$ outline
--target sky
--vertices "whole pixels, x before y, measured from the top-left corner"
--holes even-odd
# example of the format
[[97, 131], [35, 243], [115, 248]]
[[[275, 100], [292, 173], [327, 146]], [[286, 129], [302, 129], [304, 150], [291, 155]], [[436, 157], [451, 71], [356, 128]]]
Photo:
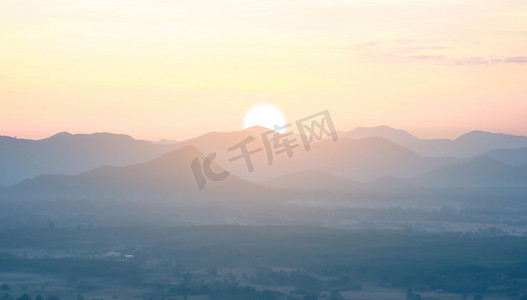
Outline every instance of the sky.
[[141, 139], [185, 139], [211, 131], [233, 131], [242, 129], [244, 116], [251, 107], [261, 103], [271, 103], [282, 110], [289, 122], [328, 109], [338, 130], [346, 131], [358, 126], [386, 125], [407, 130], [422, 138], [453, 138], [473, 129], [527, 135], [527, 0], [437, 0], [305, 0], [301, 1], [197, 0], [190, 1], [132, 0], [69, 1], [3, 0], [0, 4], [0, 134], [22, 138], [44, 138], [62, 131], [74, 133], [111, 132], [128, 134]]

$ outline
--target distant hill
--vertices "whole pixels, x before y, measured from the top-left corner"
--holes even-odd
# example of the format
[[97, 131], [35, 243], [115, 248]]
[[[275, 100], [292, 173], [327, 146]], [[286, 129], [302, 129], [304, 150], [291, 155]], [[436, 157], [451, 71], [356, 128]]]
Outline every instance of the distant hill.
[[[181, 142], [181, 145], [191, 145], [196, 147], [205, 155], [212, 153], [217, 153], [215, 162], [231, 172], [243, 178], [253, 181], [262, 182], [297, 170], [288, 170], [281, 159], [284, 156], [276, 156], [272, 168], [269, 165], [262, 137], [263, 133], [269, 132], [269, 129], [256, 126], [241, 131], [227, 132], [210, 132], [195, 138], [187, 140]], [[241, 149], [234, 149], [230, 151], [228, 149], [248, 138], [253, 139], [246, 145], [249, 151], [260, 149], [257, 153], [252, 154], [250, 158], [254, 168], [254, 172], [249, 172], [247, 165], [243, 159], [238, 159], [234, 161], [229, 160], [241, 154]], [[301, 139], [296, 135], [297, 141]], [[305, 168], [299, 169], [304, 170]]]
[[414, 189], [418, 187], [418, 186], [407, 181], [402, 179], [389, 176], [385, 176], [374, 180], [363, 185], [363, 188], [371, 190], [377, 190], [381, 189], [392, 190], [396, 189], [397, 190]]
[[350, 189], [358, 184], [358, 183], [342, 178], [337, 177], [325, 172], [317, 170], [306, 170], [288, 174], [266, 182], [264, 184], [274, 188], [300, 190], [345, 190]]
[[496, 149], [510, 149], [514, 148], [527, 147], [527, 137], [498, 133], [494, 133], [479, 131], [473, 131], [465, 134], [454, 140], [444, 139], [420, 139], [403, 130], [391, 128], [386, 126], [379, 126], [370, 128], [360, 127], [340, 134], [344, 137], [348, 137], [354, 139], [377, 136], [385, 138], [416, 153], [424, 156], [437, 157], [447, 157], [449, 156], [461, 158], [466, 158], [478, 155]]
[[402, 145], [407, 145], [419, 141], [419, 139], [406, 131], [392, 128], [387, 126], [378, 126], [376, 127], [358, 127], [347, 132], [343, 134], [349, 138], [356, 139], [360, 139], [377, 136], [385, 138], [397, 144]]
[[275, 188], [292, 190], [311, 191], [327, 191], [331, 193], [366, 192], [376, 192], [380, 190], [402, 190], [413, 189], [418, 186], [401, 179], [389, 176], [384, 176], [369, 182], [359, 182], [339, 177], [334, 176], [326, 172], [315, 170], [307, 170], [288, 174], [272, 180], [268, 181], [262, 184]]
[[[185, 225], [192, 224], [248, 223], [277, 217], [279, 208], [271, 205], [280, 199], [274, 190], [243, 180], [232, 174], [220, 181], [208, 180], [205, 189], [199, 191], [191, 168], [191, 162], [196, 158], [202, 162], [204, 157], [194, 146], [186, 146], [146, 162], [122, 167], [105, 166], [76, 175], [42, 175], [22, 182], [0, 192], [0, 202], [5, 210], [0, 211], [0, 220], [26, 226], [45, 224], [50, 217], [66, 224], [101, 224], [122, 226], [129, 224]], [[214, 172], [222, 172], [221, 166], [212, 164]], [[267, 206], [267, 210], [262, 209]]]
[[[213, 152], [217, 153], [216, 162], [226, 169], [243, 178], [258, 182], [265, 182], [291, 173], [302, 172], [312, 169], [321, 171], [350, 180], [361, 181], [370, 181], [385, 176], [391, 176], [405, 178], [421, 175], [435, 168], [444, 166], [459, 161], [453, 158], [430, 158], [419, 155], [382, 137], [369, 137], [357, 140], [342, 137], [336, 142], [328, 139], [313, 143], [309, 152], [305, 151], [298, 136], [294, 137], [299, 146], [293, 150], [293, 155], [290, 159], [285, 153], [273, 154], [273, 159], [270, 166], [261, 136], [255, 133], [259, 128], [253, 128], [242, 131], [226, 133], [215, 132], [206, 134], [194, 139], [181, 142], [181, 144], [193, 145], [206, 154]], [[254, 138], [247, 146], [248, 150], [262, 149], [250, 156], [254, 168], [254, 172], [249, 172], [243, 158], [233, 161], [229, 159], [241, 154], [241, 150], [227, 151], [230, 148], [248, 137]]]
[[18, 139], [2, 136], [0, 138], [0, 186], [9, 186], [28, 178], [43, 174], [74, 174], [86, 171], [100, 166], [107, 165], [123, 166], [148, 160], [178, 148], [178, 144], [166, 145], [155, 144], [147, 141], [136, 140], [126, 135], [107, 133], [81, 134], [71, 134], [64, 132], [42, 140], [32, 140]]
[[457, 159], [447, 158], [430, 158], [421, 156], [384, 138], [378, 137], [371, 137], [358, 140], [354, 140], [346, 138], [342, 138], [335, 142], [327, 140], [313, 145], [312, 151], [301, 154], [298, 160], [291, 159], [283, 164], [291, 164], [296, 168], [301, 168], [307, 166], [311, 168], [327, 172], [336, 176], [363, 182], [371, 181], [384, 176], [391, 176], [399, 178], [407, 178], [417, 176], [425, 173], [436, 168], [448, 165], [457, 162]]
[[176, 140], [162, 139], [154, 142], [152, 142], [156, 144], [167, 145], [173, 145], [179, 142], [179, 141]]
[[481, 157], [472, 160], [468, 162], [456, 164], [435, 170], [428, 173], [419, 178], [417, 182], [430, 186], [441, 187], [508, 187], [527, 186], [527, 167], [510, 166], [491, 158]]
[[[72, 195], [76, 197], [93, 196], [115, 197], [121, 199], [140, 197], [165, 197], [177, 199], [184, 195], [196, 195], [205, 196], [211, 193], [219, 197], [220, 193], [234, 194], [247, 192], [254, 193], [266, 191], [266, 188], [239, 178], [232, 174], [222, 181], [216, 181], [208, 180], [206, 189], [200, 192], [197, 187], [191, 167], [191, 161], [196, 158], [203, 162], [204, 156], [198, 149], [192, 146], [185, 146], [181, 148], [146, 162], [122, 167], [108, 166], [99, 167], [93, 170], [76, 175], [41, 175], [24, 181], [9, 188], [8, 191], [15, 193], [32, 194], [59, 195], [63, 196]], [[221, 172], [222, 168], [215, 164], [212, 169], [216, 172]]]
[[490, 151], [483, 154], [481, 156], [492, 158], [502, 162], [506, 164], [518, 166], [527, 166], [527, 146], [522, 148], [510, 149], [499, 149]]
[[497, 149], [510, 149], [523, 147], [527, 147], [527, 137], [522, 136], [518, 136], [500, 133], [494, 133], [479, 131], [472, 131], [461, 136], [454, 140], [451, 152], [452, 155], [461, 156], [472, 156], [484, 153], [485, 152]]
[[[109, 133], [83, 134], [60, 133], [49, 138], [41, 140], [23, 140], [7, 137], [0, 137], [0, 186], [6, 187], [28, 178], [43, 174], [77, 174], [103, 165], [125, 166], [149, 160], [186, 145], [192, 145], [205, 155], [216, 152], [216, 163], [239, 177], [256, 182], [265, 182], [289, 174], [312, 169], [355, 181], [368, 182], [385, 176], [406, 179], [420, 176], [432, 170], [460, 162], [464, 159], [483, 154], [506, 163], [521, 165], [527, 160], [526, 151], [517, 147], [527, 148], [527, 137], [476, 131], [468, 133], [454, 140], [439, 139], [435, 140], [420, 139], [403, 130], [395, 129], [385, 126], [368, 128], [362, 127], [346, 132], [341, 132], [337, 143], [330, 140], [314, 141], [310, 152], [306, 153], [297, 134], [289, 137], [294, 138], [299, 146], [293, 150], [293, 157], [275, 153], [270, 165], [262, 138], [262, 134], [270, 130], [260, 127], [253, 127], [245, 130], [232, 132], [211, 132], [198, 137], [173, 144], [169, 140], [158, 143], [136, 140], [129, 136]], [[247, 146], [249, 150], [260, 150], [250, 156], [254, 169], [253, 173], [248, 171], [247, 165], [243, 159], [231, 160], [242, 153], [240, 149], [227, 150], [247, 138], [253, 139]], [[510, 151], [500, 149], [515, 148]]]

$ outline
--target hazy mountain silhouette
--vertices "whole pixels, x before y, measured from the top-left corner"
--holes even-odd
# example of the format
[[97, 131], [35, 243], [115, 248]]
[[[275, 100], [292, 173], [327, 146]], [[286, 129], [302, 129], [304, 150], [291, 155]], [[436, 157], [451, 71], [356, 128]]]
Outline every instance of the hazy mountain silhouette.
[[161, 145], [146, 141], [136, 140], [127, 135], [107, 133], [83, 134], [71, 134], [64, 132], [42, 140], [32, 140], [18, 139], [2, 136], [0, 140], [0, 185], [7, 186], [20, 182], [24, 179], [43, 174], [74, 174], [90, 170], [98, 166], [109, 165], [123, 166], [148, 160], [180, 147], [176, 145]]
[[263, 147], [264, 145], [262, 141], [262, 134], [270, 132], [270, 130], [263, 127], [255, 126], [241, 131], [225, 132], [210, 132], [194, 138], [186, 140], [180, 142], [181, 145], [192, 145], [198, 148], [205, 155], [214, 152], [218, 153], [218, 159], [222, 162], [220, 165], [225, 166], [224, 162], [228, 162], [227, 157], [239, 155], [239, 152], [234, 151], [228, 151], [228, 149], [249, 137], [255, 138], [248, 144], [248, 149], [250, 150]]
[[480, 156], [489, 157], [498, 160], [506, 164], [518, 166], [527, 166], [527, 146], [522, 148], [510, 149], [499, 149], [490, 151], [483, 154]]
[[[443, 166], [459, 161], [452, 158], [429, 158], [418, 155], [382, 137], [370, 137], [358, 140], [342, 138], [335, 142], [329, 139], [314, 142], [309, 152], [305, 151], [299, 136], [289, 137], [296, 138], [297, 148], [293, 148], [293, 155], [290, 159], [285, 153], [272, 155], [272, 162], [270, 166], [262, 140], [261, 133], [269, 130], [258, 126], [241, 131], [233, 132], [212, 132], [193, 139], [181, 142], [181, 144], [194, 145], [205, 154], [217, 152], [216, 162], [231, 172], [245, 179], [258, 182], [266, 182], [291, 173], [302, 172], [312, 169], [326, 172], [335, 176], [358, 181], [370, 181], [383, 176], [412, 177], [423, 174], [437, 167]], [[239, 149], [228, 151], [229, 148], [241, 142], [248, 137], [254, 138], [247, 146], [248, 150], [262, 149], [250, 156], [254, 169], [253, 173], [248, 171], [247, 165], [243, 159], [233, 161], [229, 160], [242, 153]]]
[[376, 136], [385, 138], [397, 144], [402, 145], [407, 145], [419, 141], [419, 138], [412, 135], [406, 131], [392, 128], [387, 126], [379, 126], [375, 127], [358, 127], [347, 132], [343, 134], [348, 138], [357, 139], [361, 139]]
[[423, 174], [433, 169], [451, 164], [458, 160], [450, 158], [431, 158], [420, 156], [409, 150], [397, 145], [386, 139], [379, 137], [370, 137], [359, 140], [354, 140], [346, 138], [340, 139], [336, 142], [328, 140], [313, 144], [311, 152], [300, 152], [298, 159], [291, 159], [283, 162], [287, 169], [306, 169], [306, 165], [313, 169], [324, 171], [336, 176], [363, 182], [370, 181], [385, 176], [391, 176], [400, 178], [411, 177]]
[[461, 158], [466, 158], [484, 153], [496, 149], [506, 149], [523, 147], [527, 147], [527, 137], [498, 133], [494, 133], [479, 131], [473, 131], [465, 134], [453, 140], [445, 139], [420, 139], [403, 130], [396, 129], [385, 126], [379, 126], [370, 128], [360, 127], [347, 132], [341, 133], [342, 136], [357, 139], [375, 136], [383, 137], [420, 155], [434, 157], [446, 157], [451, 156]]
[[[464, 157], [485, 152], [489, 156], [505, 162], [516, 162], [520, 164], [527, 160], [523, 149], [486, 151], [493, 149], [527, 147], [527, 137], [499, 134], [477, 131], [468, 133], [454, 140], [426, 140], [417, 138], [405, 131], [383, 126], [369, 128], [360, 127], [345, 133], [340, 133], [340, 139], [335, 142], [329, 139], [314, 142], [309, 153], [304, 149], [299, 136], [288, 136], [296, 139], [298, 147], [293, 150], [293, 157], [289, 158], [285, 153], [274, 153], [271, 166], [262, 141], [262, 134], [270, 131], [266, 128], [255, 127], [233, 132], [211, 132], [176, 144], [166, 145], [145, 141], [136, 140], [128, 136], [106, 133], [72, 135], [68, 133], [61, 133], [44, 140], [23, 140], [0, 136], [0, 166], [3, 171], [0, 175], [0, 186], [7, 186], [28, 178], [43, 174], [78, 174], [102, 165], [125, 166], [147, 161], [185, 145], [192, 145], [205, 155], [215, 152], [217, 156], [215, 162], [223, 168], [244, 179], [256, 182], [266, 182], [292, 173], [310, 170], [318, 170], [348, 180], [366, 182], [387, 176], [398, 178], [414, 178], [436, 169], [462, 161], [451, 156]], [[249, 150], [261, 149], [250, 157], [255, 171], [249, 173], [246, 162], [242, 159], [230, 161], [241, 153], [240, 149], [227, 150], [249, 137], [253, 139], [247, 146]]]
[[173, 145], [179, 142], [180, 141], [175, 140], [165, 139], [161, 139], [157, 141], [152, 142], [156, 144], [167, 145]]
[[337, 177], [326, 172], [318, 170], [306, 170], [288, 174], [266, 182], [264, 184], [273, 188], [299, 190], [343, 190], [350, 189], [358, 185], [358, 183], [347, 179]]
[[[148, 224], [199, 224], [222, 223], [264, 224], [286, 223], [319, 224], [320, 220], [340, 213], [339, 205], [375, 205], [372, 201], [411, 201], [417, 204], [421, 201], [451, 200], [470, 196], [474, 189], [527, 186], [527, 167], [510, 166], [490, 158], [479, 158], [468, 161], [455, 158], [433, 158], [420, 155], [383, 137], [375, 136], [358, 139], [340, 137], [338, 141], [327, 139], [312, 143], [308, 153], [301, 144], [295, 150], [292, 158], [284, 154], [273, 153], [273, 161], [270, 166], [264, 149], [251, 156], [255, 170], [250, 174], [243, 160], [228, 161], [241, 152], [227, 150], [249, 136], [255, 139], [248, 146], [249, 150], [264, 146], [260, 134], [268, 130], [256, 127], [236, 132], [212, 132], [173, 146], [166, 146], [135, 140], [126, 136], [108, 134], [82, 135], [78, 137], [65, 133], [54, 136], [46, 141], [22, 141], [6, 138], [0, 139], [0, 146], [21, 142], [24, 147], [6, 147], [12, 151], [25, 148], [23, 156], [32, 157], [28, 165], [42, 158], [37, 153], [48, 153], [60, 145], [68, 145], [67, 149], [76, 153], [60, 150], [51, 158], [63, 165], [77, 158], [91, 161], [95, 158], [128, 159], [175, 147], [179, 148], [138, 163], [132, 163], [125, 166], [104, 166], [74, 175], [41, 175], [21, 182], [0, 192], [3, 207], [7, 207], [10, 214], [16, 215], [16, 222], [40, 222], [49, 216], [73, 223], [118, 224], [135, 224], [139, 221]], [[213, 167], [215, 172], [226, 170], [233, 172], [225, 180], [215, 181], [208, 179], [204, 190], [199, 191], [190, 164], [196, 158], [203, 163], [204, 156], [212, 152], [218, 153]], [[459, 145], [495, 142], [494, 135], [474, 133], [462, 138]], [[314, 217], [319, 209], [312, 205], [336, 209], [321, 217]], [[475, 187], [452, 194], [450, 187]], [[116, 144], [120, 146], [108, 153], [106, 147]], [[249, 181], [256, 179], [266, 182], [266, 186]], [[42, 149], [29, 149], [29, 145], [43, 145]], [[522, 197], [522, 192], [513, 192], [515, 197]], [[402, 138], [411, 139], [403, 133], [397, 132]], [[118, 157], [118, 153], [124, 153], [130, 157]], [[486, 190], [480, 189], [478, 195], [484, 195]], [[510, 137], [498, 136], [499, 140]], [[409, 178], [416, 178], [411, 184]], [[89, 140], [96, 138], [98, 143]]]
[[453, 141], [452, 151], [452, 155], [462, 156], [463, 155], [467, 157], [477, 155], [491, 150], [500, 149], [510, 149], [523, 147], [527, 147], [527, 137], [522, 136], [518, 136], [500, 133], [494, 133], [479, 131], [472, 131], [459, 137]]
[[[276, 191], [241, 179], [232, 174], [220, 181], [208, 180], [205, 189], [199, 192], [191, 167], [191, 162], [196, 158], [203, 162], [204, 156], [194, 146], [186, 146], [146, 162], [123, 167], [101, 167], [76, 175], [42, 175], [35, 178], [26, 180], [0, 193], [2, 206], [9, 214], [0, 214], [3, 220], [10, 215], [16, 216], [16, 222], [22, 224], [40, 222], [50, 217], [59, 219], [63, 222], [81, 224], [103, 224], [111, 226], [136, 225], [140, 224], [173, 225], [235, 223], [247, 224], [276, 218], [281, 207], [272, 205], [280, 200]], [[223, 168], [213, 163], [211, 168], [216, 172], [221, 172]]]
[[[192, 139], [186, 140], [181, 142], [182, 145], [193, 145], [206, 155], [213, 153], [217, 154], [215, 162], [231, 172], [243, 178], [255, 181], [263, 181], [272, 179], [285, 174], [290, 173], [282, 162], [281, 156], [276, 158], [273, 164], [277, 168], [270, 168], [268, 162], [262, 135], [264, 133], [269, 132], [269, 129], [256, 126], [241, 131], [227, 132], [211, 132]], [[253, 139], [246, 145], [249, 151], [260, 149], [257, 153], [250, 155], [251, 161], [254, 167], [254, 172], [249, 172], [247, 165], [243, 159], [239, 159], [234, 161], [229, 160], [241, 154], [241, 149], [228, 150], [232, 147], [248, 138]], [[297, 143], [300, 139], [296, 135]]]
[[[182, 195], [195, 195], [206, 196], [212, 194], [218, 196], [222, 193], [228, 193], [232, 194], [249, 192], [254, 194], [268, 190], [256, 184], [243, 180], [232, 174], [222, 181], [217, 181], [208, 180], [205, 191], [199, 192], [191, 168], [191, 161], [196, 158], [203, 162], [204, 156], [198, 149], [192, 146], [185, 146], [181, 148], [146, 162], [122, 167], [108, 166], [99, 167], [93, 170], [76, 175], [41, 175], [24, 181], [9, 188], [9, 192], [55, 195], [96, 196], [101, 195], [121, 198], [130, 197], [167, 197], [176, 199]], [[224, 171], [220, 166], [213, 163], [212, 167], [215, 172]]]
[[527, 186], [527, 166], [521, 167], [507, 165], [494, 159], [485, 157], [480, 157], [464, 163], [459, 163], [432, 171], [419, 178], [417, 182], [430, 186], [441, 187], [504, 187]]
[[307, 170], [288, 174], [266, 182], [263, 184], [275, 188], [293, 190], [315, 191], [316, 190], [333, 192], [375, 192], [381, 190], [391, 190], [412, 189], [418, 186], [401, 179], [389, 176], [382, 177], [369, 182], [359, 182], [335, 176], [323, 171], [315, 170]]
[[363, 185], [364, 188], [372, 190], [386, 189], [390, 190], [397, 189], [413, 189], [419, 187], [414, 184], [402, 179], [389, 176], [382, 177], [367, 183], [367, 184]]

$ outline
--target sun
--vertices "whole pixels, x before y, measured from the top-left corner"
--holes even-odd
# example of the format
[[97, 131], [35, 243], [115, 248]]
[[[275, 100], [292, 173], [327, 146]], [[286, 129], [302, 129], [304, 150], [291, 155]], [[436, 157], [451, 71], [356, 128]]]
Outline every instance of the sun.
[[[244, 129], [255, 126], [259, 126], [274, 130], [275, 130], [274, 126], [282, 126], [286, 125], [286, 120], [283, 114], [280, 109], [273, 105], [269, 104], [259, 104], [259, 105], [252, 107], [245, 115], [243, 127]], [[285, 133], [285, 128], [276, 131], [281, 133]]]

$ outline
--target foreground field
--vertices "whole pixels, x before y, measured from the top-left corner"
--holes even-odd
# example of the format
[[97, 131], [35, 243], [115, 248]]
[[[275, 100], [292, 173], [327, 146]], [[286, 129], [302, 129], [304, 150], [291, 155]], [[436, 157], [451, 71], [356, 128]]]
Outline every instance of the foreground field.
[[8, 284], [7, 299], [16, 299], [26, 294], [31, 298], [57, 296], [62, 299], [298, 299], [407, 299], [470, 299], [517, 299], [527, 292], [527, 238], [523, 237], [452, 233], [417, 234], [394, 231], [357, 231], [310, 227], [264, 226], [195, 226], [191, 227], [137, 227], [58, 229], [16, 229], [0, 231], [1, 248], [0, 261], [0, 284]]

